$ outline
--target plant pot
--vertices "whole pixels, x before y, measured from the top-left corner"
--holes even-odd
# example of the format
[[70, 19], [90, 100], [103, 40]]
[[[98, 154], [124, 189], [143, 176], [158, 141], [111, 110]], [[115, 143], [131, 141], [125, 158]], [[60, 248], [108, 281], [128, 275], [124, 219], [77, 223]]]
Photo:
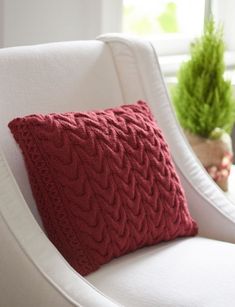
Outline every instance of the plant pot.
[[196, 135], [192, 134], [188, 132], [184, 132], [193, 150], [198, 158], [209, 174], [212, 178], [223, 191], [228, 191], [228, 180], [231, 168], [233, 158], [232, 143], [231, 137], [227, 133], [223, 133], [219, 139], [209, 139]]

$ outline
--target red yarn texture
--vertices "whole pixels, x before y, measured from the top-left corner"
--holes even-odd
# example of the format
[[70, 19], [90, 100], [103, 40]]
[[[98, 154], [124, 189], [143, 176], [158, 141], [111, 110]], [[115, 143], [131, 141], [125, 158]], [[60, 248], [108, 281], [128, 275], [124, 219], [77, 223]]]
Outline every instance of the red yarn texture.
[[74, 268], [83, 275], [89, 274], [114, 258], [135, 250], [141, 247], [173, 239], [177, 237], [195, 235], [197, 231], [197, 226], [190, 216], [184, 194], [170, 156], [168, 148], [161, 131], [156, 124], [146, 103], [140, 101], [136, 104], [95, 112], [40, 115], [33, 115], [15, 119], [9, 123], [9, 127], [22, 150], [27, 168], [33, 193], [48, 236], [61, 253]]

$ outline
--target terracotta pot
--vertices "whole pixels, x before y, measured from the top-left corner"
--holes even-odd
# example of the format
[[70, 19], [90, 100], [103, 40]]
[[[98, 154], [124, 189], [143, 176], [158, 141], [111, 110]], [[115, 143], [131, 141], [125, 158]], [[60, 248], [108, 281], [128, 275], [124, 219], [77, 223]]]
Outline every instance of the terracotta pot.
[[221, 137], [215, 140], [211, 139], [204, 138], [200, 136], [192, 134], [186, 131], [185, 134], [196, 155], [199, 159], [209, 174], [218, 185], [223, 191], [228, 191], [228, 179], [230, 172], [233, 158], [232, 143], [231, 137], [227, 133], [223, 133]]

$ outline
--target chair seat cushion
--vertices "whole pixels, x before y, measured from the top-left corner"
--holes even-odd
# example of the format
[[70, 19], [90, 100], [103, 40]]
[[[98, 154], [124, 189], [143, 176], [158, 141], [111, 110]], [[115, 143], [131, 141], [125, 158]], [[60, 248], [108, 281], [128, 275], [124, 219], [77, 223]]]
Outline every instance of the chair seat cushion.
[[9, 125], [24, 154], [32, 188], [48, 236], [72, 266], [81, 274], [85, 275], [99, 268], [103, 263], [144, 246], [174, 239], [181, 236], [195, 235], [197, 231], [196, 223], [192, 219], [189, 213], [186, 200], [169, 154], [168, 149], [161, 132], [153, 119], [148, 105], [142, 101], [135, 104], [97, 112], [33, 115], [13, 120]]
[[125, 256], [116, 259], [110, 263], [105, 265], [99, 270], [87, 276], [86, 279], [103, 292], [117, 301], [124, 306], [129, 307], [198, 307], [215, 307], [234, 306], [235, 298], [235, 247], [233, 244], [197, 237], [194, 238], [178, 239], [173, 242], [163, 243], [157, 246], [147, 247]]

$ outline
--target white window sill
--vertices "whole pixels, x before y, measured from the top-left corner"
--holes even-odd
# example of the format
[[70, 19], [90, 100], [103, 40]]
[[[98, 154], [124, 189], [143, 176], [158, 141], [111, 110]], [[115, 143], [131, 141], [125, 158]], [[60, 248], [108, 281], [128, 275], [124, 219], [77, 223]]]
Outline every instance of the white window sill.
[[[167, 83], [174, 84], [178, 81], [177, 80], [176, 76], [182, 62], [187, 61], [190, 57], [191, 56], [185, 54], [183, 55], [177, 55], [159, 56], [159, 60], [162, 71]], [[231, 80], [232, 83], [235, 87], [235, 52], [233, 51], [229, 51], [225, 52], [225, 64], [226, 68], [225, 77]]]

